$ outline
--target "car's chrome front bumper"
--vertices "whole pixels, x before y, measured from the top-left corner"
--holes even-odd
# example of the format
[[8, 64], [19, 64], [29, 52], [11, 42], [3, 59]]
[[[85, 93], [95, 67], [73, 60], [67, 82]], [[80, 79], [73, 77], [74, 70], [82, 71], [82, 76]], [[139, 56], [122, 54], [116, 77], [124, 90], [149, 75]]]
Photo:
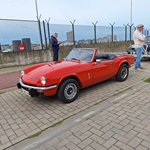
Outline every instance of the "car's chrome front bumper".
[[[43, 91], [46, 90], [53, 89], [57, 87], [57, 85], [54, 85], [46, 87], [42, 86], [44, 87], [39, 87], [27, 85], [23, 83], [21, 79], [19, 79], [20, 89], [21, 87], [25, 88], [39, 90]], [[18, 86], [18, 88], [19, 88], [19, 87]]]

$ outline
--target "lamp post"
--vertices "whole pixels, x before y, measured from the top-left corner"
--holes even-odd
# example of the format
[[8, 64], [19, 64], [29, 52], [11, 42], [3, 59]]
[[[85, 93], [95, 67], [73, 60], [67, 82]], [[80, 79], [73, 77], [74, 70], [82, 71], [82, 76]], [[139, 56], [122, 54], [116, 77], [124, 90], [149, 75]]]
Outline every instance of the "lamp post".
[[39, 31], [40, 41], [41, 49], [43, 49], [43, 45], [42, 34], [40, 21], [41, 14], [39, 17], [38, 13], [38, 9], [37, 0], [35, 0], [36, 9], [36, 13], [37, 17], [36, 15], [38, 21], [38, 25]]
[[38, 9], [37, 0], [35, 0], [36, 10], [37, 19], [39, 17], [38, 13]]

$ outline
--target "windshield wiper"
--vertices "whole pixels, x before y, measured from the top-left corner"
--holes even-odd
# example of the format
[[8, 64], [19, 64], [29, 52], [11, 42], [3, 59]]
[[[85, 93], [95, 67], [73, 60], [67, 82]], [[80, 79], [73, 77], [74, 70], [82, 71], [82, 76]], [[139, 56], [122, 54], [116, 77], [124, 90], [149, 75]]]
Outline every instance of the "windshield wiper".
[[80, 61], [80, 60], [75, 58], [71, 58], [71, 60], [76, 60]]

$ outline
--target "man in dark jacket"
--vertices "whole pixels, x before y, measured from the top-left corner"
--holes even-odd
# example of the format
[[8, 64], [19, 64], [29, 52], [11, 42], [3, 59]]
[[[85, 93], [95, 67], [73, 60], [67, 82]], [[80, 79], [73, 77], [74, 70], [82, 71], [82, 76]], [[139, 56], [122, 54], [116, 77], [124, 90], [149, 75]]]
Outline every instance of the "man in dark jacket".
[[51, 42], [53, 54], [53, 61], [58, 61], [58, 56], [59, 46], [61, 43], [60, 41], [59, 43], [57, 39], [58, 35], [56, 32], [52, 37], [51, 35]]

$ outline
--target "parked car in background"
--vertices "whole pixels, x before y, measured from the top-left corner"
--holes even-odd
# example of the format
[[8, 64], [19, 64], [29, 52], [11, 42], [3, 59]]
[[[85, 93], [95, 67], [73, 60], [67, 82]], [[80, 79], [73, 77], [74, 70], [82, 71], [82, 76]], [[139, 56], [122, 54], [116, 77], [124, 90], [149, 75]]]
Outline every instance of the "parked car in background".
[[[143, 47], [142, 58], [149, 58], [150, 56], [150, 36], [146, 36]], [[131, 45], [129, 48], [128, 46], [127, 53], [132, 55], [136, 57], [136, 52], [134, 46], [135, 45]]]
[[121, 54], [111, 54], [107, 53], [103, 54], [99, 54], [97, 49], [89, 48], [73, 48], [70, 52], [66, 58], [63, 61], [49, 62], [42, 63], [28, 67], [21, 71], [21, 77], [17, 85], [19, 89], [20, 89], [25, 93], [32, 97], [37, 96], [40, 94], [47, 96], [57, 95], [58, 99], [65, 103], [69, 103], [74, 101], [77, 97], [79, 93], [80, 89], [86, 88], [87, 87], [98, 83], [111, 78], [115, 77], [117, 81], [121, 82], [126, 80], [128, 76], [129, 72], [129, 68], [133, 65], [134, 61], [134, 57], [129, 55]]
[[1, 45], [1, 52], [12, 52], [13, 50], [9, 44], [5, 44]]

